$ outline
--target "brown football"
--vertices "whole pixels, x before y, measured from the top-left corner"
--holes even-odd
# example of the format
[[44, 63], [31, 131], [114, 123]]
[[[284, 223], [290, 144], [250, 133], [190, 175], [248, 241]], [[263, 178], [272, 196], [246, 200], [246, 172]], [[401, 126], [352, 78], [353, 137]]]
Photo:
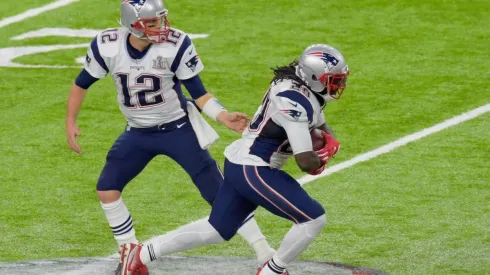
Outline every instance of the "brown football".
[[322, 149], [325, 145], [325, 142], [323, 137], [321, 133], [322, 133], [322, 131], [318, 129], [314, 129], [310, 131], [311, 138], [312, 140], [313, 150], [317, 151], [318, 150]]

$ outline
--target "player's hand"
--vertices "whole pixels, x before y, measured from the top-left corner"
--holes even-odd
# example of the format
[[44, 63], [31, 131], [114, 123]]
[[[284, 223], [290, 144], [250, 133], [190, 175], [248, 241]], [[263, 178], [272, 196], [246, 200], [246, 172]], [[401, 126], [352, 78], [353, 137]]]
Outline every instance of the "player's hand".
[[332, 157], [339, 152], [340, 148], [340, 142], [337, 140], [331, 135], [323, 131], [322, 132], [322, 136], [324, 137], [326, 144], [327, 150], [330, 156], [331, 157]]
[[79, 154], [83, 154], [82, 153], [80, 146], [77, 144], [76, 140], [76, 137], [81, 135], [81, 133], [78, 127], [75, 123], [69, 124], [67, 122], [66, 127], [66, 129], [67, 141], [72, 150]]
[[325, 168], [325, 164], [322, 165], [322, 166], [315, 170], [310, 172], [308, 172], [308, 174], [313, 175], [317, 175], [321, 174], [324, 170]]
[[222, 112], [217, 116], [217, 121], [221, 123], [228, 128], [232, 130], [240, 133], [243, 132], [248, 125], [249, 121], [249, 119], [247, 115], [242, 113], [236, 112], [231, 113], [227, 112]]
[[320, 150], [316, 151], [319, 157], [324, 164], [328, 162], [328, 160], [336, 154], [340, 149], [340, 143], [333, 136], [326, 133], [326, 132], [322, 131], [322, 135], [324, 138], [326, 146]]

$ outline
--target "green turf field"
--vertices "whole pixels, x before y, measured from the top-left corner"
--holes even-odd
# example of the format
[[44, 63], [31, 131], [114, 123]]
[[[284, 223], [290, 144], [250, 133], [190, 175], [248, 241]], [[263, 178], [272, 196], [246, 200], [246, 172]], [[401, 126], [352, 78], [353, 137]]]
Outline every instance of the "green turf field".
[[[194, 34], [209, 34], [209, 38], [193, 40], [206, 67], [201, 75], [209, 92], [217, 96], [228, 109], [253, 115], [272, 76], [268, 68], [289, 63], [310, 43], [328, 43], [342, 51], [350, 67], [349, 85], [340, 100], [326, 106], [326, 117], [342, 144], [342, 150], [331, 164], [336, 164], [469, 110], [490, 103], [490, 64], [488, 60], [490, 29], [490, 1], [411, 0], [389, 1], [372, 0], [312, 1], [293, 1], [167, 0], [172, 26]], [[305, 185], [306, 189], [325, 206], [328, 214], [328, 225], [321, 235], [300, 258], [311, 260], [332, 261], [375, 268], [393, 274], [490, 274], [490, 113], [433, 135], [374, 159]], [[95, 185], [109, 149], [126, 125], [119, 111], [113, 81], [106, 78], [91, 87], [78, 121], [83, 136], [78, 139], [84, 154], [79, 156], [69, 150], [64, 133], [65, 105], [69, 90], [80, 68], [57, 69], [0, 67], [0, 85], [2, 92], [0, 103], [0, 261], [16, 261], [65, 257], [107, 256], [117, 249], [95, 193]], [[209, 207], [201, 198], [185, 172], [167, 158], [157, 157], [126, 189], [123, 197], [132, 214], [139, 240], [143, 240], [209, 214]], [[101, 29], [117, 26], [119, 1], [81, 0], [70, 5], [0, 28], [0, 49], [13, 47], [89, 43], [91, 38], [54, 36], [15, 40], [11, 37], [44, 28]], [[75, 58], [84, 56], [86, 47], [23, 56], [15, 59], [16, 63], [76, 66]], [[184, 255], [231, 255], [252, 257], [253, 253], [243, 239], [237, 237], [229, 243], [197, 249]], [[276, 248], [291, 224], [259, 209], [256, 220]], [[52, 0], [24, 0], [0, 8], [0, 19], [46, 4]], [[214, 123], [222, 139], [210, 151], [222, 164], [224, 147], [239, 136]], [[298, 178], [302, 176], [292, 160], [285, 169]]]

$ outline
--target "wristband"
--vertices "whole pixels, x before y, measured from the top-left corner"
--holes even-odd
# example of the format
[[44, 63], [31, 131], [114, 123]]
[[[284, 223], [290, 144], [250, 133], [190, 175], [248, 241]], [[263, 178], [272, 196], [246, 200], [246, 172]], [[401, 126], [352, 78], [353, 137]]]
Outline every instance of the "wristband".
[[223, 111], [227, 111], [226, 110], [219, 102], [216, 98], [211, 98], [205, 103], [202, 110], [204, 113], [215, 121], [217, 120], [217, 115]]

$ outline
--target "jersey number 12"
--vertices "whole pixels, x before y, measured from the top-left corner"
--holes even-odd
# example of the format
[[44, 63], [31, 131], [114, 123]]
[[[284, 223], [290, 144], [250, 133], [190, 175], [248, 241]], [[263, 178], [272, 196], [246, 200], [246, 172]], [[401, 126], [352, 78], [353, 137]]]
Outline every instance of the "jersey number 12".
[[162, 79], [157, 76], [149, 74], [143, 74], [136, 77], [135, 82], [136, 86], [148, 87], [150, 89], [143, 89], [131, 95], [129, 89], [129, 74], [117, 74], [121, 85], [122, 94], [123, 94], [124, 105], [129, 108], [144, 108], [165, 103], [164, 97], [160, 91], [161, 89], [161, 83]]

